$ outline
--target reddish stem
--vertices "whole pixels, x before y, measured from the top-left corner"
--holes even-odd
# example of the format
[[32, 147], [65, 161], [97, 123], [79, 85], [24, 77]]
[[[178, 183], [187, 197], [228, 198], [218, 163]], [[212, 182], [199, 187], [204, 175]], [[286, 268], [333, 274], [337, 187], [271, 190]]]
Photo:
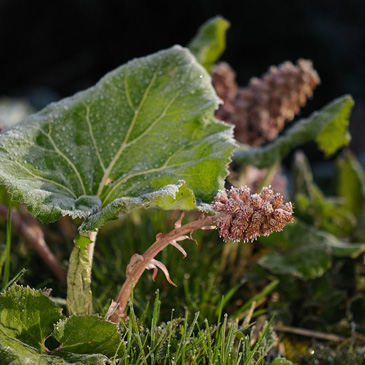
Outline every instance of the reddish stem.
[[[59, 262], [50, 250], [45, 241], [44, 237], [43, 232], [39, 226], [34, 218], [30, 216], [25, 219], [21, 216], [19, 212], [13, 210], [12, 215], [12, 223], [14, 230], [18, 232], [25, 240], [27, 244], [37, 252], [46, 264], [58, 279], [64, 284], [66, 284], [66, 272], [63, 268]], [[0, 203], [0, 216], [1, 214], [6, 221], [7, 219], [8, 211], [7, 207]]]
[[116, 302], [113, 302], [108, 312], [108, 316], [112, 322], [118, 323], [120, 318], [124, 318], [125, 317], [124, 313], [133, 288], [134, 288], [148, 265], [155, 256], [169, 245], [171, 241], [175, 240], [182, 236], [202, 228], [214, 225], [217, 220], [228, 213], [221, 213], [209, 217], [194, 221], [175, 229], [168, 233], [156, 235], [157, 240], [145, 252], [142, 256], [143, 259], [136, 262], [132, 262], [127, 266], [126, 275], [126, 279], [120, 291]]

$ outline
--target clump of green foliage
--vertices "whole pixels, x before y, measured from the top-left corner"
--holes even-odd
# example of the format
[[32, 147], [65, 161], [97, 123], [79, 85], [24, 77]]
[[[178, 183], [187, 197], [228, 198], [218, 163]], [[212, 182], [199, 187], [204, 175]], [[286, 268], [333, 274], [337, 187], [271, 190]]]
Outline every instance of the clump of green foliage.
[[[352, 359], [360, 358], [362, 351], [357, 345], [365, 328], [361, 307], [364, 302], [361, 257], [365, 249], [363, 227], [365, 200], [363, 170], [352, 155], [347, 153], [338, 159], [339, 178], [336, 198], [328, 198], [314, 182], [308, 163], [303, 155], [297, 154], [291, 199], [295, 204], [296, 221], [283, 231], [258, 240], [256, 244], [220, 243], [213, 232], [196, 232], [194, 238], [201, 243], [199, 247], [185, 247], [190, 261], [181, 262], [178, 251], [171, 247], [161, 251], [161, 260], [182, 285], [172, 289], [158, 274], [155, 284], [145, 276], [132, 291], [132, 298], [118, 326], [94, 313], [107, 314], [110, 302], [129, 275], [124, 270], [133, 254], [145, 251], [155, 239], [156, 233], [169, 231], [180, 215], [163, 210], [199, 210], [211, 215], [210, 204], [219, 189], [223, 189], [231, 156], [234, 148], [232, 170], [229, 182], [248, 181], [249, 168], [267, 169], [262, 179], [255, 183], [260, 187], [270, 184], [286, 154], [297, 146], [313, 139], [328, 157], [349, 142], [348, 120], [353, 103], [349, 95], [339, 98], [308, 118], [299, 121], [265, 146], [252, 147], [233, 143], [231, 127], [216, 120], [214, 114], [219, 102], [208, 74], [224, 50], [225, 34], [230, 23], [218, 16], [204, 24], [187, 49], [175, 47], [129, 63], [105, 76], [95, 87], [51, 105], [0, 134], [0, 182], [8, 188], [12, 200], [26, 204], [30, 212], [47, 225], [44, 234], [52, 252], [64, 263], [70, 250], [67, 299], [61, 271], [58, 282], [50, 279], [41, 262], [23, 243], [31, 241], [30, 231], [44, 240], [42, 231], [16, 203], [12, 219], [15, 231], [11, 264], [12, 282], [8, 281], [10, 234], [0, 257], [3, 274], [3, 291], [0, 296], [0, 358], [9, 363], [33, 362], [38, 363], [162, 363], [289, 364], [282, 353], [294, 361], [319, 360], [325, 350], [315, 343], [316, 351], [309, 356], [312, 344], [296, 351], [296, 340], [281, 335], [285, 329], [298, 327], [328, 333], [350, 340], [353, 347]], [[15, 281], [39, 288], [52, 287], [53, 293], [15, 285]], [[2, 188], [1, 204], [10, 206], [9, 195]], [[202, 218], [193, 212], [188, 214], [189, 225]], [[344, 351], [340, 349], [330, 359], [347, 359]], [[63, 315], [62, 307], [67, 308], [70, 318]], [[154, 295], [154, 285], [160, 288], [160, 294]], [[143, 212], [137, 208], [159, 208]], [[66, 215], [74, 219], [62, 218], [56, 223], [50, 223]], [[347, 287], [337, 280], [345, 277]], [[23, 269], [32, 262], [25, 276]], [[94, 279], [91, 283], [91, 262]], [[148, 304], [154, 300], [153, 311]]]

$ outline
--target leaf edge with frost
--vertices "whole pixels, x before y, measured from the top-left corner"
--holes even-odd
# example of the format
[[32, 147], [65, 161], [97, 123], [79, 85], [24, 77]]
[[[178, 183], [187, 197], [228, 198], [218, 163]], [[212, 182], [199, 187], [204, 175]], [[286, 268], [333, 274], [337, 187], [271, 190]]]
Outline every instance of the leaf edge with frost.
[[[41, 188], [30, 190], [25, 190], [19, 185], [14, 184], [13, 177], [9, 175], [6, 171], [0, 170], [0, 182], [6, 186], [12, 195], [13, 200], [27, 204], [29, 211], [43, 222], [46, 223], [54, 221], [64, 215], [69, 215], [74, 218], [86, 218], [100, 210], [103, 203], [97, 195], [75, 195], [75, 199], [63, 195], [58, 192], [50, 192]], [[218, 104], [218, 99], [212, 87], [206, 80], [203, 86], [207, 90], [200, 91], [204, 94], [201, 98], [205, 103], [202, 110], [195, 111], [201, 120], [202, 126], [210, 125], [212, 130], [213, 135], [217, 135], [217, 143], [223, 147], [219, 156], [217, 155], [218, 147], [211, 156], [220, 165], [220, 169], [216, 171], [215, 179], [219, 180], [211, 190], [211, 199], [215, 195], [216, 191], [223, 186], [223, 182], [228, 173], [227, 166], [230, 161], [230, 157], [235, 146], [232, 136], [232, 128], [226, 124], [218, 121], [213, 117], [213, 113]], [[109, 77], [125, 67], [135, 62], [143, 62], [150, 57], [156, 56], [170, 51], [179, 52], [183, 52], [185, 57], [189, 58], [199, 72], [205, 73], [206, 78], [211, 78], [205, 72], [188, 50], [179, 46], [175, 46], [167, 50], [161, 51], [149, 56], [132, 61], [107, 74], [94, 86], [73, 96], [64, 99], [57, 103], [53, 103], [38, 113], [27, 118], [15, 127], [0, 134], [0, 160], [5, 160], [4, 156], [9, 157], [4, 151], [4, 136], [8, 136], [22, 128], [30, 128], [29, 120], [38, 125], [36, 119], [54, 111], [57, 107], [61, 108], [70, 103], [77, 102], [78, 98], [84, 97]], [[61, 201], [63, 205], [51, 204], [47, 203], [50, 196], [55, 197], [56, 201]], [[167, 184], [165, 184], [152, 191], [146, 191], [143, 195], [157, 191]], [[122, 196], [118, 198], [134, 198], [137, 196]], [[203, 200], [198, 193], [197, 200]], [[28, 129], [26, 133], [24, 138], [30, 133]], [[210, 138], [205, 136], [203, 141]], [[191, 186], [192, 184], [188, 181], [189, 186], [194, 190]], [[208, 111], [210, 115], [205, 115]], [[181, 179], [176, 178], [176, 182]], [[34, 196], [36, 196], [36, 202]]]

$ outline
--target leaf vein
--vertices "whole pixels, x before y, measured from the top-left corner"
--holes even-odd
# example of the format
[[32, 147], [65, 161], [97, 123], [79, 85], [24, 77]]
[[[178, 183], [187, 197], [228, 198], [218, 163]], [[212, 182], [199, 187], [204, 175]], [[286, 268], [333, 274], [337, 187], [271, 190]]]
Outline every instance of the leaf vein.
[[102, 179], [97, 192], [97, 194], [99, 197], [103, 189], [115, 164], [118, 160], [120, 156], [125, 148], [127, 144], [128, 139], [133, 129], [138, 116], [138, 114], [144, 103], [149, 91], [154, 83], [158, 72], [158, 68], [157, 67], [142, 97], [139, 105], [137, 109], [135, 109], [133, 118], [130, 125], [125, 137], [119, 149], [111, 162], [105, 172]]
[[125, 75], [124, 79], [125, 91], [128, 103], [132, 110], [135, 112], [135, 108], [132, 102], [131, 98], [128, 84], [127, 80], [127, 76]]
[[165, 116], [172, 103], [174, 102], [181, 92], [181, 89], [168, 103], [160, 115], [146, 130], [133, 140], [126, 144], [126, 147], [128, 147], [139, 141], [142, 138], [151, 131], [156, 124], [162, 120]]
[[112, 189], [109, 191], [105, 198], [105, 202], [107, 200], [115, 189], [123, 183], [127, 182], [129, 179], [138, 176], [142, 176], [151, 173], [158, 172], [172, 168], [181, 167], [179, 166], [188, 165], [195, 165], [202, 160], [206, 159], [205, 158], [199, 159], [201, 160], [189, 161], [173, 165], [168, 165], [169, 160], [174, 156], [171, 156], [161, 167], [147, 170], [135, 173], [136, 174], [131, 174], [127, 176], [122, 180], [113, 185]]
[[[133, 140], [128, 143], [127, 143], [126, 147], [128, 147], [138, 141], [151, 131], [155, 126], [159, 122], [166, 116], [166, 114], [170, 107], [183, 90], [182, 87], [172, 98], [167, 104], [163, 111], [162, 112], [155, 121], [153, 121], [149, 127], [146, 130]], [[189, 69], [186, 74], [190, 74], [193, 65], [192, 61], [189, 65]], [[186, 80], [190, 78], [186, 77]]]
[[78, 178], [80, 184], [83, 191], [83, 194], [86, 195], [86, 192], [84, 184], [80, 174], [76, 167], [72, 162], [65, 154], [60, 151], [50, 134], [51, 133], [51, 129], [48, 134], [43, 131], [41, 129], [40, 132], [47, 136], [50, 142], [54, 149], [61, 157], [65, 159], [65, 160], [71, 167], [74, 171], [76, 175]]
[[37, 179], [45, 181], [60, 187], [62, 188], [68, 192], [75, 198], [77, 198], [77, 197], [74, 192], [62, 184], [61, 184], [57, 182], [43, 177], [35, 174], [28, 169], [17, 161], [14, 160], [13, 162], [14, 162], [29, 173], [29, 174]]
[[84, 104], [86, 109], [86, 119], [90, 136], [93, 143], [94, 148], [96, 152], [98, 159], [103, 171], [105, 171], [105, 166], [102, 160], [99, 150], [97, 146], [97, 143], [94, 136], [90, 119], [90, 109], [92, 105], [92, 104], [88, 106], [87, 104]]

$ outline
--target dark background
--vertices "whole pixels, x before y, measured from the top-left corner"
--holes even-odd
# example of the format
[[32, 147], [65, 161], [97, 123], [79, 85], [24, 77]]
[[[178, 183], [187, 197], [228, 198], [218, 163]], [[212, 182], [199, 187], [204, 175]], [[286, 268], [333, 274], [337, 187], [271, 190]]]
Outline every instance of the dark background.
[[254, 0], [229, 1], [197, 0], [180, 2], [143, 0], [118, 1], [98, 0], [28, 1], [24, 0], [0, 0], [0, 38], [1, 42], [0, 75], [0, 96], [25, 97], [38, 109], [53, 101], [93, 85], [104, 74], [132, 58], [142, 56], [176, 44], [186, 45], [196, 32], [197, 28], [209, 17], [220, 14], [232, 22], [228, 34], [227, 49], [222, 58], [230, 63], [236, 71], [239, 84], [245, 86], [251, 76], [259, 76], [272, 64], [278, 64], [286, 60], [296, 61], [299, 57], [312, 59], [323, 83], [315, 92], [314, 98], [302, 112], [303, 117], [344, 93], [352, 94], [356, 103], [351, 124], [353, 138], [352, 147], [365, 162], [365, 86], [364, 49], [365, 0]]

